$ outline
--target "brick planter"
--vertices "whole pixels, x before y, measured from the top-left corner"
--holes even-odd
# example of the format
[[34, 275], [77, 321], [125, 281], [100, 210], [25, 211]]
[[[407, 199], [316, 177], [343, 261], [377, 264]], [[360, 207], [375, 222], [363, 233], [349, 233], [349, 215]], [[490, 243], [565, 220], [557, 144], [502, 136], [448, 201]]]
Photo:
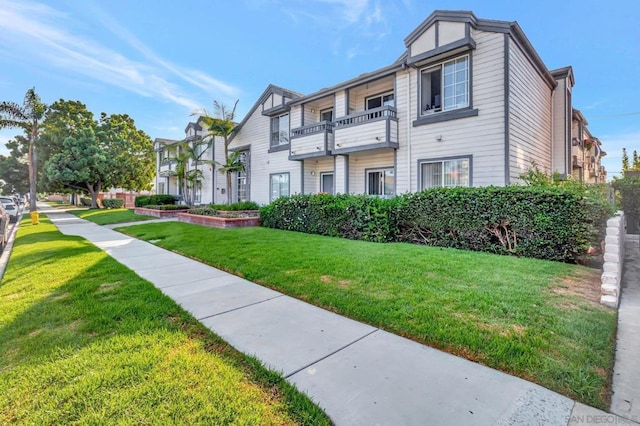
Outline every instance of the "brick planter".
[[135, 214], [144, 215], [154, 216], [160, 218], [174, 218], [178, 217], [178, 214], [186, 210], [164, 210], [152, 209], [141, 207], [137, 207], [133, 210]]
[[220, 228], [234, 228], [241, 227], [260, 226], [260, 220], [258, 216], [248, 217], [228, 217], [212, 216], [198, 215], [186, 213], [179, 213], [177, 216], [179, 221], [189, 223], [205, 226]]

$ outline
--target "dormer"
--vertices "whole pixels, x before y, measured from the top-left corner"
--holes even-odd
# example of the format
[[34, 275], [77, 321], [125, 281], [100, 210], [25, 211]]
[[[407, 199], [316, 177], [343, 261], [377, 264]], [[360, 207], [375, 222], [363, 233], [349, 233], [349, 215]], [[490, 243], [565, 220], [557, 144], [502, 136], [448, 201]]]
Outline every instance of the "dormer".
[[268, 91], [269, 91], [261, 105], [262, 109], [262, 114], [271, 117], [286, 113], [289, 109], [288, 103], [294, 99], [300, 97], [300, 95], [270, 84]]
[[471, 26], [475, 24], [477, 20], [473, 12], [461, 11], [435, 11], [404, 40], [407, 51], [407, 65], [417, 67], [442, 57], [475, 49], [475, 43], [471, 36]]
[[199, 124], [194, 122], [189, 122], [185, 129], [185, 139], [188, 140], [194, 139], [201, 136], [203, 128]]

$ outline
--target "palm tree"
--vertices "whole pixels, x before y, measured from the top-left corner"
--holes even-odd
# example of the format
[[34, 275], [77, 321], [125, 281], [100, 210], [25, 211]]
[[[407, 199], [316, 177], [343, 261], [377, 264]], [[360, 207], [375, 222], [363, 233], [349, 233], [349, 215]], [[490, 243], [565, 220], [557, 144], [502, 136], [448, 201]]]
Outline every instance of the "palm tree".
[[236, 100], [232, 109], [227, 109], [225, 105], [216, 101], [213, 102], [215, 112], [215, 116], [211, 116], [205, 110], [197, 114], [208, 129], [212, 136], [218, 136], [223, 138], [225, 162], [220, 169], [226, 176], [226, 182], [227, 204], [231, 203], [232, 174], [236, 172], [244, 170], [244, 167], [240, 160], [240, 154], [233, 153], [235, 159], [230, 157], [228, 148], [230, 143], [229, 136], [236, 130], [236, 123], [234, 122], [236, 109], [239, 100]]
[[20, 128], [24, 130], [28, 137], [28, 163], [29, 183], [30, 205], [30, 212], [36, 211], [37, 156], [36, 145], [39, 137], [40, 124], [46, 113], [47, 107], [35, 92], [35, 88], [31, 88], [26, 92], [22, 107], [14, 102], [6, 101], [0, 102], [0, 129], [7, 128]]
[[203, 159], [206, 150], [210, 148], [213, 143], [213, 138], [206, 140], [208, 139], [197, 138], [190, 143], [186, 141], [181, 142], [183, 148], [182, 148], [186, 155], [194, 164], [194, 169], [189, 171], [187, 174], [187, 182], [191, 182], [192, 193], [188, 204], [193, 205], [193, 203], [197, 189], [203, 178], [203, 172], [197, 167], [200, 165], [210, 165], [215, 168], [215, 162], [212, 160], [207, 160]]
[[174, 145], [168, 146], [167, 150], [174, 155], [170, 155], [163, 160], [164, 163], [175, 162], [175, 169], [169, 171], [170, 176], [175, 176], [178, 184], [178, 188], [182, 189], [183, 193], [186, 197], [187, 187], [188, 169], [187, 169], [189, 158], [183, 148], [185, 143], [182, 141]]

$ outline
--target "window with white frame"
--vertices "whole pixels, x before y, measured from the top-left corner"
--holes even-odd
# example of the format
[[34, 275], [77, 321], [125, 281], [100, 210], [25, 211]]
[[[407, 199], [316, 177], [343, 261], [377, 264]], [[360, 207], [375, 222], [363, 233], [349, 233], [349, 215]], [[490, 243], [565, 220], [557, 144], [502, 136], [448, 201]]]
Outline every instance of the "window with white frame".
[[289, 114], [285, 114], [278, 117], [273, 117], [271, 120], [271, 147], [289, 144]]
[[289, 172], [285, 173], [271, 174], [270, 177], [270, 202], [280, 197], [289, 196]]
[[457, 159], [452, 159], [433, 161], [426, 161], [421, 163], [421, 189], [444, 187], [470, 186], [470, 158], [459, 158]]
[[333, 108], [328, 108], [330, 109], [321, 110], [320, 113], [320, 121], [324, 121], [333, 122]]
[[377, 196], [390, 197], [394, 195], [395, 179], [395, 172], [393, 168], [386, 169], [369, 170], [366, 172], [367, 176], [367, 194]]
[[437, 112], [447, 111], [469, 107], [469, 94], [470, 90], [469, 77], [469, 55], [465, 56], [423, 69], [420, 73], [420, 95], [421, 115], [431, 114]]
[[377, 95], [366, 98], [365, 105], [367, 110], [377, 108], [384, 106], [395, 106], [394, 96], [393, 92], [386, 93]]

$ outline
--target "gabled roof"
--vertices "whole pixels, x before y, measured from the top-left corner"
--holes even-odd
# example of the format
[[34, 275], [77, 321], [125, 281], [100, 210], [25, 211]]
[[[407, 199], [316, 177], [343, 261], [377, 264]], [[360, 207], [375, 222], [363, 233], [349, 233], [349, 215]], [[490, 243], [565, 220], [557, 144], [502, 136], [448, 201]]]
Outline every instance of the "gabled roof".
[[482, 19], [477, 18], [473, 12], [469, 11], [435, 10], [420, 25], [405, 38], [404, 42], [407, 49], [419, 37], [432, 25], [437, 21], [462, 22], [467, 23], [473, 28], [483, 31], [510, 34], [513, 39], [520, 47], [541, 76], [546, 80], [548, 85], [552, 88], [556, 86], [556, 82], [548, 69], [533, 47], [520, 26], [516, 21], [505, 21]]
[[550, 71], [551, 74], [555, 79], [568, 78], [570, 82], [570, 85], [573, 87], [575, 84], [574, 76], [572, 66], [567, 66], [553, 70]]
[[229, 138], [229, 142], [233, 139], [247, 121], [253, 114], [259, 106], [263, 104], [271, 94], [278, 94], [287, 97], [295, 99], [300, 97], [304, 95], [297, 92], [287, 89], [271, 84], [269, 84], [262, 94], [257, 100], [241, 122], [236, 126], [234, 131]]
[[198, 123], [194, 122], [189, 122], [186, 127], [184, 131], [185, 131], [185, 133], [190, 129], [188, 128], [193, 128], [197, 131], [201, 131], [202, 129], [202, 128]]

